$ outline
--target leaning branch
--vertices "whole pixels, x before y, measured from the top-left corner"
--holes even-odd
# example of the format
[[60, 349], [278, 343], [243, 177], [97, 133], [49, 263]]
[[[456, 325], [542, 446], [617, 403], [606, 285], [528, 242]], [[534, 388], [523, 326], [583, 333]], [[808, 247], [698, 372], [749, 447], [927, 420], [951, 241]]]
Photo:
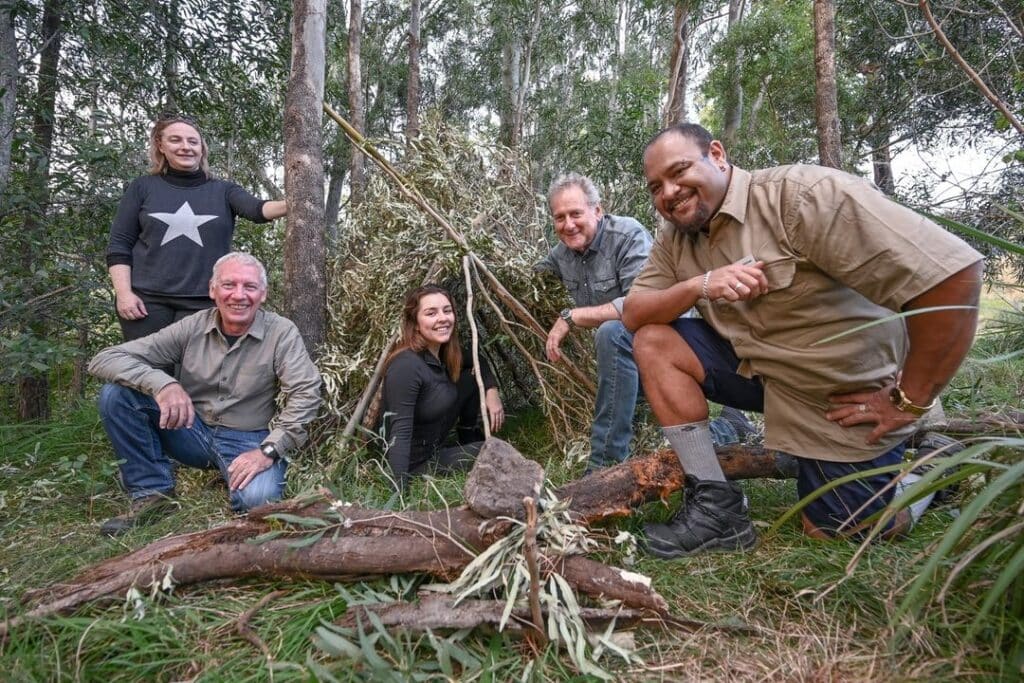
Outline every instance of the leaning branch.
[[966, 61], [952, 44], [933, 15], [927, 0], [919, 0], [918, 5], [936, 37], [957, 64], [982, 93], [1004, 116], [1007, 120], [1020, 134], [1024, 135], [1024, 125], [1010, 110], [1007, 104], [991, 90], [980, 76]]

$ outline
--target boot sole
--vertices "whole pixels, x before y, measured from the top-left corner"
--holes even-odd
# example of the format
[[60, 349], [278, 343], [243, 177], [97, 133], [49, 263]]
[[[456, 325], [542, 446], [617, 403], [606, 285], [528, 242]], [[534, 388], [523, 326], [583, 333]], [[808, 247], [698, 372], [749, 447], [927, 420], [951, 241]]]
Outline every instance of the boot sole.
[[740, 552], [753, 550], [758, 545], [758, 536], [752, 528], [741, 533], [722, 538], [717, 538], [707, 542], [696, 548], [688, 550], [673, 546], [665, 546], [651, 545], [650, 540], [645, 540], [645, 549], [651, 555], [660, 559], [672, 560], [710, 552]]

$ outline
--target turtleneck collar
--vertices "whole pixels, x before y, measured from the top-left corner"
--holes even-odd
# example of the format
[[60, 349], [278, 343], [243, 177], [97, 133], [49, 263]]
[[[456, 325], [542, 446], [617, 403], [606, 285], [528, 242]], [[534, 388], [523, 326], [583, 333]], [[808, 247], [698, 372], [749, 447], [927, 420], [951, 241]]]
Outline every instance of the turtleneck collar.
[[207, 175], [203, 170], [199, 169], [192, 171], [181, 171], [168, 167], [161, 176], [170, 184], [182, 187], [193, 187], [201, 185], [207, 181]]

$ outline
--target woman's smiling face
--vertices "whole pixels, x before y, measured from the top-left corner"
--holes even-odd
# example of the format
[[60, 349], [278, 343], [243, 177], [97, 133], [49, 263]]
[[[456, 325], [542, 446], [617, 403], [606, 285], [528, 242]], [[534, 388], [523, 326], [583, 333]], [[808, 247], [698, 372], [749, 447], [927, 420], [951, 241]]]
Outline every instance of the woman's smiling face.
[[455, 315], [453, 307], [450, 301], [444, 294], [437, 293], [425, 294], [420, 300], [416, 315], [417, 329], [429, 348], [436, 355], [442, 345], [450, 340], [455, 324]]

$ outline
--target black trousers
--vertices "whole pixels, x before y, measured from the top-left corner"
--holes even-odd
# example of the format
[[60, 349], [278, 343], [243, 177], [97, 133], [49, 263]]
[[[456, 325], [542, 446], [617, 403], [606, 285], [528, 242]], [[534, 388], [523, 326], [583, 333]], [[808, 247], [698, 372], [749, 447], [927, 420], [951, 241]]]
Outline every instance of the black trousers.
[[183, 297], [154, 295], [132, 290], [143, 302], [147, 311], [147, 317], [135, 320], [128, 320], [118, 316], [124, 340], [129, 341], [143, 337], [153, 333], [196, 312], [212, 307], [214, 302], [208, 297]]

